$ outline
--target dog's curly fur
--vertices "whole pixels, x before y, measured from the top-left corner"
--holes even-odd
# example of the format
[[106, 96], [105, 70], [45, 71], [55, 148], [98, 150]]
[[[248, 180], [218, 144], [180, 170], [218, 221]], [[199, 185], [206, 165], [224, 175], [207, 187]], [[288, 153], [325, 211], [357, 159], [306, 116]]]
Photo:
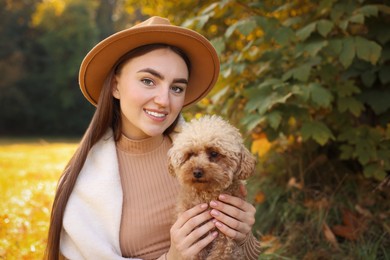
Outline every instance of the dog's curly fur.
[[[169, 161], [169, 172], [176, 177], [181, 185], [181, 189], [178, 197], [177, 214], [181, 213], [201, 203], [208, 203], [212, 200], [216, 200], [221, 193], [229, 194], [237, 197], [244, 198], [240, 188], [246, 178], [252, 175], [255, 165], [255, 160], [253, 156], [244, 145], [240, 132], [234, 127], [220, 117], [215, 116], [205, 116], [197, 120], [193, 120], [183, 126], [182, 130], [174, 139], [172, 148], [168, 151]], [[234, 240], [219, 232], [218, 237], [207, 247], [200, 252], [197, 259], [244, 259], [242, 249], [236, 244]]]

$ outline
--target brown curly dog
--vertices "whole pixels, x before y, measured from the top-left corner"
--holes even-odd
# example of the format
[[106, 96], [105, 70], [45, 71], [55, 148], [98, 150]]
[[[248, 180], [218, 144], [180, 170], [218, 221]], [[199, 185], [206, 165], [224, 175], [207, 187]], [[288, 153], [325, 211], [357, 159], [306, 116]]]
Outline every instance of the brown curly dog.
[[[256, 161], [253, 156], [244, 145], [240, 132], [234, 127], [219, 116], [205, 116], [197, 120], [193, 120], [183, 126], [182, 130], [174, 139], [172, 148], [168, 151], [169, 161], [169, 172], [178, 179], [181, 186], [180, 193], [178, 197], [177, 215], [201, 203], [208, 203], [212, 200], [216, 200], [221, 193], [223, 193], [242, 198], [244, 197], [240, 188], [243, 184], [243, 180], [247, 179], [253, 173]], [[205, 259], [209, 260], [214, 259], [244, 259], [243, 251], [234, 240], [219, 232], [218, 237], [204, 249], [199, 254], [197, 259]]]

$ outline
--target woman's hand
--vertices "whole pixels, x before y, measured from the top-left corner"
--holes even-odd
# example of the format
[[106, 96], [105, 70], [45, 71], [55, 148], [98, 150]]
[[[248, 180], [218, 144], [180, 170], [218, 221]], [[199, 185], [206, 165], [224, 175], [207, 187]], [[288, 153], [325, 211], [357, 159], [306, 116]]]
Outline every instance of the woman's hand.
[[[212, 217], [209, 210], [205, 210], [208, 208], [208, 204], [200, 204], [186, 211], [180, 215], [170, 230], [171, 241], [171, 245], [167, 255], [167, 259], [191, 259], [195, 256], [212, 241], [215, 239], [218, 233], [217, 231], [208, 234], [215, 226], [213, 222]], [[199, 239], [206, 234], [205, 238]]]
[[218, 201], [211, 201], [210, 204], [211, 209], [211, 214], [214, 218], [215, 226], [223, 233], [227, 236], [232, 238], [240, 245], [245, 242], [245, 240], [251, 231], [253, 226], [255, 222], [255, 216], [256, 210], [254, 206], [244, 200], [240, 198], [224, 194], [221, 194]]

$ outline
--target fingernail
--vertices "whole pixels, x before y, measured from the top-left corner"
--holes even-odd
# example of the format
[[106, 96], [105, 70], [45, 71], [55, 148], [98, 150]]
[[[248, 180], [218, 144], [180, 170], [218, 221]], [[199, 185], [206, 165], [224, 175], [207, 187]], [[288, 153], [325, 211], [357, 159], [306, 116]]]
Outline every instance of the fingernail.
[[214, 207], [217, 206], [217, 202], [213, 201], [211, 201], [210, 204], [210, 206]]
[[218, 211], [213, 209], [211, 212], [211, 215], [216, 216], [220, 215], [219, 214], [219, 212]]
[[218, 232], [216, 231], [212, 233], [212, 236], [215, 237], [218, 235]]
[[202, 204], [199, 206], [203, 209], [205, 209], [209, 206], [206, 204]]
[[219, 199], [223, 200], [226, 199], [226, 196], [222, 194], [220, 196], [219, 194]]
[[220, 222], [216, 222], [215, 225], [220, 228], [222, 227], [222, 224]]

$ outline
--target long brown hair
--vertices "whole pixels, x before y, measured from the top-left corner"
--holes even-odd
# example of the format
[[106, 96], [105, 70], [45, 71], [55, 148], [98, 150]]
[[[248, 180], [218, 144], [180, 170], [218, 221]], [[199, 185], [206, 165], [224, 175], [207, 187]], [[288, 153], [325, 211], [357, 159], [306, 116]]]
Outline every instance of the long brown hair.
[[[96, 110], [88, 127], [82, 139], [78, 148], [66, 166], [62, 174], [58, 184], [52, 208], [48, 237], [47, 247], [46, 247], [44, 259], [55, 260], [59, 259], [60, 251], [60, 237], [62, 229], [64, 213], [69, 198], [72, 192], [79, 174], [84, 164], [88, 154], [93, 145], [97, 143], [103, 136], [109, 128], [112, 128], [115, 141], [118, 141], [121, 135], [121, 128], [122, 124], [121, 120], [120, 111], [119, 100], [115, 99], [112, 94], [112, 82], [115, 75], [119, 73], [124, 64], [131, 59], [142, 55], [153, 50], [161, 48], [168, 48], [181, 56], [187, 65], [188, 71], [190, 71], [190, 62], [186, 55], [179, 49], [173, 46], [162, 44], [149, 44], [132, 50], [120, 58], [107, 77], [102, 88], [97, 105]], [[173, 124], [169, 128], [165, 130], [164, 135], [168, 135], [172, 132], [180, 117], [177, 117]]]

